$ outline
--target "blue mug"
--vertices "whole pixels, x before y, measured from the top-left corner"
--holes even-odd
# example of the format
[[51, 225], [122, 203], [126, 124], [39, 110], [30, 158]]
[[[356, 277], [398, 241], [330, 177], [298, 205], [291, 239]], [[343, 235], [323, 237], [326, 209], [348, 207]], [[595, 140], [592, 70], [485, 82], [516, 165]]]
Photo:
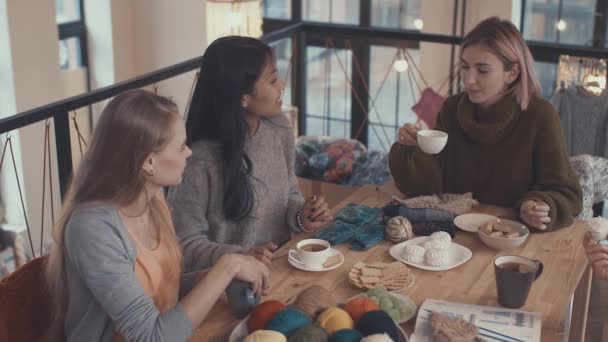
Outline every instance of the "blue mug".
[[226, 293], [229, 305], [233, 313], [239, 318], [243, 318], [248, 315], [251, 310], [260, 302], [260, 297], [254, 294], [253, 290], [251, 288], [249, 283], [238, 280], [233, 280], [226, 289]]

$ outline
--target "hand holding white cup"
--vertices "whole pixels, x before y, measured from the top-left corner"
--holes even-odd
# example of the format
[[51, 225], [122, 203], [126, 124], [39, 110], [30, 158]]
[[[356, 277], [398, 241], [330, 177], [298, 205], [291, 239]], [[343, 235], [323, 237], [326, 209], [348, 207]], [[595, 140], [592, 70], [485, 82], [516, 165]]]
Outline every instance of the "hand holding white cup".
[[446, 144], [448, 138], [448, 134], [444, 132], [436, 130], [419, 130], [416, 136], [418, 145], [422, 151], [428, 154], [436, 154], [442, 151]]

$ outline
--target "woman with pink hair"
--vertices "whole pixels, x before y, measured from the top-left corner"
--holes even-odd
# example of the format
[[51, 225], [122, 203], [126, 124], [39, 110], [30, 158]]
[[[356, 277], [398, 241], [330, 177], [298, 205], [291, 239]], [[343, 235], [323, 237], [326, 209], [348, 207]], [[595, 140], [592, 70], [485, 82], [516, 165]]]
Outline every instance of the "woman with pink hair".
[[416, 139], [418, 129], [408, 122], [399, 129], [397, 142], [392, 146], [389, 156], [389, 166], [397, 187], [409, 197], [435, 193], [461, 193], [470, 192], [482, 203], [498, 206], [506, 210], [505, 214], [517, 216], [528, 225], [539, 230], [551, 230], [569, 226], [582, 207], [582, 195], [580, 186], [569, 163], [558, 114], [553, 106], [541, 97], [540, 85], [535, 74], [532, 56], [518, 29], [511, 22], [492, 17], [481, 22], [463, 38], [460, 50], [460, 76], [464, 91], [447, 99], [437, 118], [435, 129], [448, 133], [447, 146], [437, 155], [426, 154], [419, 149]]

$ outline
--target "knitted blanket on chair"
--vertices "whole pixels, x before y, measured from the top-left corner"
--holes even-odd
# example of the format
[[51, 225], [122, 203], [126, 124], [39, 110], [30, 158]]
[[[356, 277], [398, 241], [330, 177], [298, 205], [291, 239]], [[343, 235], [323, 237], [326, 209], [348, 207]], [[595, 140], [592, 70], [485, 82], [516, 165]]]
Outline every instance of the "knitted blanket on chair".
[[317, 233], [314, 238], [322, 239], [327, 241], [334, 245], [346, 243], [351, 243], [351, 249], [356, 250], [366, 250], [374, 246], [384, 240], [385, 225], [382, 219], [381, 208], [374, 208], [363, 205], [351, 203], [341, 210], [336, 216], [331, 226], [324, 230]]

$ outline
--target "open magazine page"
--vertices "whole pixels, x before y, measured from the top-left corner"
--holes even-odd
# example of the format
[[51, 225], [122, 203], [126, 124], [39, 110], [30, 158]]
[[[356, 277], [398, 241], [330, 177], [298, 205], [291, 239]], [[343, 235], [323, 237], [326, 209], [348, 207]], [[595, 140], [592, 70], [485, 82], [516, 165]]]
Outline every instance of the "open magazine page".
[[539, 342], [541, 335], [541, 326], [542, 318], [540, 313], [509, 309], [498, 307], [480, 306], [428, 299], [423, 302], [419, 310], [414, 333], [410, 338], [410, 342], [432, 342], [432, 335], [430, 321], [431, 312], [437, 312], [461, 318], [470, 323], [476, 325], [479, 329], [479, 334], [478, 336], [489, 342]]

